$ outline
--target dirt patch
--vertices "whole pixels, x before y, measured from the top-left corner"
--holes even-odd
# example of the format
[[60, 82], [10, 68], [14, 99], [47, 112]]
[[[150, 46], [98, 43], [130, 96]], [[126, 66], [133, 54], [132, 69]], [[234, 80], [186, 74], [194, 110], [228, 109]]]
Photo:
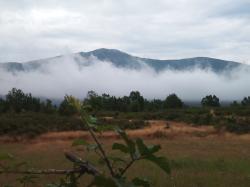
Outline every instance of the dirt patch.
[[[134, 138], [138, 137], [147, 138], [165, 138], [170, 139], [187, 137], [208, 138], [217, 136], [229, 138], [237, 137], [241, 137], [243, 139], [250, 140], [250, 134], [240, 136], [229, 133], [218, 133], [213, 126], [193, 126], [189, 124], [182, 122], [178, 122], [159, 120], [149, 120], [149, 125], [143, 129], [129, 130], [126, 131], [130, 137]], [[26, 142], [26, 141], [34, 143], [44, 142], [59, 141], [63, 141], [72, 140], [78, 138], [82, 138], [87, 140], [91, 138], [87, 131], [68, 131], [66, 132], [50, 132], [37, 137], [37, 138], [30, 140], [20, 139], [14, 140], [9, 137], [1, 137], [0, 142], [22, 141]], [[115, 132], [111, 131], [106, 131], [102, 133], [97, 133], [98, 138], [111, 139], [118, 139], [119, 137]]]
[[[196, 134], [198, 135], [203, 133], [204, 134], [215, 134], [216, 130], [211, 126], [194, 127], [184, 123], [156, 120], [150, 120], [152, 121], [147, 121], [149, 122], [149, 126], [144, 128], [145, 129], [128, 130], [126, 131], [130, 137], [139, 137], [148, 138], [150, 137], [155, 138], [153, 135], [158, 132], [162, 132], [167, 134], [169, 135], [173, 134], [176, 136], [180, 135], [183, 136], [183, 135], [192, 136]], [[90, 134], [86, 131], [71, 131], [67, 132], [52, 132], [45, 134], [42, 135], [35, 139], [37, 141], [41, 141], [62, 140], [71, 140], [77, 138], [91, 139], [90, 138]], [[114, 132], [112, 131], [107, 131], [100, 134], [98, 132], [97, 135], [99, 138], [112, 139], [116, 139], [120, 137]]]

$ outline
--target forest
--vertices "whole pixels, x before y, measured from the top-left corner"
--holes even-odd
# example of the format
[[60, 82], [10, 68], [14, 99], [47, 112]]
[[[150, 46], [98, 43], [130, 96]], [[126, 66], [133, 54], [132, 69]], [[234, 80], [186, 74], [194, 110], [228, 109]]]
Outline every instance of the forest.
[[[38, 97], [34, 97], [31, 93], [25, 93], [19, 89], [13, 88], [8, 94], [0, 99], [0, 135], [9, 135], [15, 138], [24, 136], [31, 138], [47, 132], [53, 132], [77, 130], [82, 129], [81, 125], [81, 121], [78, 117], [81, 105], [92, 105], [91, 115], [99, 117], [99, 125], [105, 130], [110, 130], [113, 126], [118, 126], [123, 129], [139, 129], [147, 126], [147, 120], [167, 120], [185, 122], [191, 125], [199, 126], [206, 125], [214, 126], [219, 132], [221, 129], [240, 134], [250, 132], [250, 96], [243, 98], [241, 102], [233, 101], [230, 106], [221, 106], [219, 97], [212, 95], [208, 95], [201, 99], [201, 105], [198, 107], [188, 106], [175, 94], [168, 95], [165, 100], [156, 99], [152, 100], [148, 100], [143, 97], [139, 91], [132, 91], [129, 96], [117, 97], [106, 94], [99, 95], [93, 91], [89, 91], [86, 98], [81, 100], [67, 94], [59, 105], [54, 105], [51, 99], [42, 100]], [[107, 115], [113, 117], [112, 120], [106, 120]]]

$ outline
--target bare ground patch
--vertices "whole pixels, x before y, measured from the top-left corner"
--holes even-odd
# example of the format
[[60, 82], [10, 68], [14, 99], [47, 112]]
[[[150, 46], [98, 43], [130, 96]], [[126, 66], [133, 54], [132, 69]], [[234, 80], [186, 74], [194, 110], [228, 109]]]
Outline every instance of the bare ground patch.
[[[223, 138], [239, 138], [247, 140], [250, 140], [250, 134], [241, 135], [237, 135], [229, 133], [223, 132], [219, 132], [212, 126], [193, 126], [189, 124], [182, 122], [178, 122], [159, 120], [149, 120], [149, 126], [142, 129], [130, 130], [126, 131], [130, 137], [134, 138], [139, 137], [151, 139], [158, 138], [176, 139], [185, 137], [198, 138], [212, 138], [216, 137]], [[0, 137], [0, 142], [13, 142], [20, 141], [24, 142], [37, 143], [57, 141], [63, 141], [72, 140], [78, 138], [82, 138], [87, 140], [91, 138], [87, 131], [67, 131], [63, 132], [50, 132], [39, 136], [33, 139], [29, 140], [22, 138], [18, 138], [14, 139], [7, 136]], [[104, 133], [98, 134], [99, 138], [110, 139], [119, 139], [118, 135], [112, 131], [105, 131]]]

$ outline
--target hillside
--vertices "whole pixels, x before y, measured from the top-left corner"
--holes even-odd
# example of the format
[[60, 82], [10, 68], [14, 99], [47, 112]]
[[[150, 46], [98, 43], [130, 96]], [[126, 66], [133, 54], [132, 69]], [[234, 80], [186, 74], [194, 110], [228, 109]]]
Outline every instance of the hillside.
[[[48, 63], [52, 63], [57, 60], [63, 59], [68, 56], [72, 57], [79, 66], [91, 65], [92, 62], [97, 59], [101, 61], [106, 61], [111, 62], [115, 66], [119, 68], [136, 69], [141, 69], [146, 65], [158, 72], [168, 69], [171, 70], [183, 71], [184, 70], [190, 70], [196, 68], [204, 70], [209, 69], [214, 72], [217, 73], [231, 71], [236, 68], [242, 65], [246, 67], [246, 65], [236, 62], [217, 59], [213, 58], [203, 57], [199, 57], [189, 58], [174, 60], [161, 60], [145, 58], [136, 57], [115, 49], [108, 49], [102, 48], [92, 51], [88, 52], [84, 52], [74, 53], [67, 56], [59, 56], [50, 58], [31, 61], [22, 63], [14, 62], [0, 63], [0, 68], [1, 68], [9, 72], [30, 71], [37, 70], [43, 65]], [[78, 58], [82, 56], [84, 58]]]

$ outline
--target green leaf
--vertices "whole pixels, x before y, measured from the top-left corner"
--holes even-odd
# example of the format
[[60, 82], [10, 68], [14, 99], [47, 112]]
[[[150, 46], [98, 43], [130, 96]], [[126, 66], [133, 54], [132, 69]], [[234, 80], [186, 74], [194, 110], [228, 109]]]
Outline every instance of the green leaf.
[[153, 154], [157, 152], [161, 149], [161, 146], [160, 145], [156, 145], [146, 146], [143, 141], [142, 139], [138, 138], [136, 141], [137, 146], [139, 151], [142, 156]]
[[97, 132], [101, 132], [109, 130], [113, 130], [113, 127], [111, 125], [107, 125], [106, 123], [106, 125], [102, 124], [103, 125], [98, 125], [94, 126], [97, 128], [95, 129]]
[[3, 160], [10, 160], [14, 158], [14, 156], [8, 153], [0, 153], [0, 161]]
[[28, 184], [26, 183], [34, 184], [35, 183], [35, 179], [38, 179], [40, 177], [33, 175], [26, 175], [22, 177], [17, 179], [17, 181], [18, 181], [22, 184]]
[[132, 181], [132, 183], [136, 186], [150, 187], [150, 184], [148, 180], [147, 179], [143, 179], [136, 177], [138, 178], [134, 178]]
[[88, 144], [85, 140], [81, 139], [76, 139], [72, 142], [72, 146], [77, 146], [84, 145], [88, 145]]
[[124, 153], [128, 153], [129, 151], [129, 149], [126, 145], [118, 143], [114, 143], [112, 147], [113, 150], [118, 150]]
[[98, 160], [98, 164], [103, 165], [107, 164], [106, 163], [104, 159], [103, 158], [99, 158]]
[[59, 185], [55, 184], [48, 184], [44, 187], [59, 187]]
[[97, 125], [92, 123], [89, 123], [88, 126], [93, 129], [96, 130], [97, 129]]
[[92, 106], [90, 105], [82, 105], [81, 108], [81, 112], [83, 113], [88, 112], [92, 110]]
[[105, 187], [118, 187], [115, 182], [112, 178], [110, 178], [103, 176], [96, 176], [94, 179], [94, 180], [90, 186]]
[[147, 146], [145, 145], [142, 139], [138, 138], [136, 141], [137, 146], [140, 154], [143, 156], [147, 154], [148, 150]]
[[144, 158], [154, 163], [164, 171], [168, 174], [172, 173], [171, 172], [170, 164], [168, 160], [164, 157], [157, 157], [153, 155], [149, 155], [146, 157]]
[[118, 157], [107, 157], [114, 162], [121, 162], [126, 163], [126, 161]]
[[90, 115], [88, 119], [88, 122], [92, 124], [96, 124], [97, 122], [97, 118], [94, 117]]
[[153, 154], [157, 152], [161, 149], [161, 146], [159, 145], [151, 145], [147, 147], [149, 148], [148, 149], [151, 155], [152, 154]]
[[90, 151], [95, 150], [99, 147], [98, 146], [97, 144], [88, 144], [87, 147], [87, 151]]
[[121, 130], [122, 129], [118, 129], [116, 130], [123, 139], [127, 145], [129, 153], [130, 153], [132, 159], [134, 159], [136, 150], [136, 145], [134, 141], [128, 138], [128, 137], [125, 131]]

